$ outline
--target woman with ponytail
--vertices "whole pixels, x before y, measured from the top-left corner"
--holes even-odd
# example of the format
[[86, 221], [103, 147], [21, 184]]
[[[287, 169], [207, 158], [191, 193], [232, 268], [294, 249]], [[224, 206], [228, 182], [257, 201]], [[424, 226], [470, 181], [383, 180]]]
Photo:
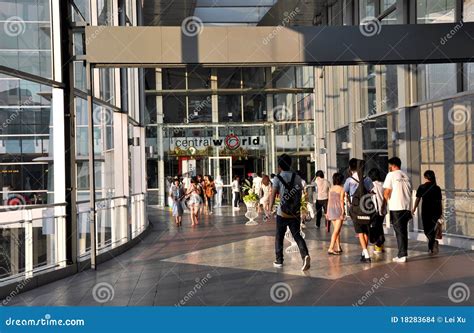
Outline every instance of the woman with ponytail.
[[442, 195], [440, 187], [437, 185], [435, 173], [431, 169], [424, 172], [424, 184], [420, 185], [415, 196], [417, 197], [413, 210], [413, 214], [414, 214], [421, 200], [422, 201], [421, 214], [424, 232], [428, 239], [429, 252], [432, 254], [437, 254], [439, 250], [438, 247], [438, 241], [435, 239], [437, 222], [442, 215]]

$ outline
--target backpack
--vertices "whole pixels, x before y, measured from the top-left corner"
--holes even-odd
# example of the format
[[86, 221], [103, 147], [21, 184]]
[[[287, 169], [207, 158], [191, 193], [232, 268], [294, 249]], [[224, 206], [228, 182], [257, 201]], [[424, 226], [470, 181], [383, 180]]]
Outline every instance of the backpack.
[[[358, 184], [358, 186], [351, 199], [351, 204], [349, 210], [349, 214], [353, 222], [357, 222], [361, 225], [369, 225], [375, 218], [376, 212], [376, 208], [372, 200], [372, 195], [367, 190], [365, 186], [364, 181], [360, 181], [352, 177]], [[358, 178], [364, 180], [363, 174], [361, 170], [357, 170]]]
[[295, 179], [296, 177], [296, 173], [293, 173], [289, 184], [278, 174], [277, 177], [283, 185], [284, 185], [285, 189], [284, 193], [280, 193], [280, 208], [283, 213], [292, 216], [296, 218], [300, 218], [301, 199], [302, 191], [300, 185], [294, 186]]

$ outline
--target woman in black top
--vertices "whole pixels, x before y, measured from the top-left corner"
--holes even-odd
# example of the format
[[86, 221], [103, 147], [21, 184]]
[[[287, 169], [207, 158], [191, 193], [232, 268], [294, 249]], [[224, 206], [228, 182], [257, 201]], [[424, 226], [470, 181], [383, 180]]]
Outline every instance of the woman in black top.
[[413, 210], [413, 215], [415, 212], [422, 198], [422, 210], [421, 214], [424, 232], [428, 239], [428, 245], [430, 253], [434, 254], [438, 253], [438, 242], [435, 238], [437, 221], [442, 215], [442, 195], [440, 187], [437, 186], [435, 173], [431, 170], [428, 170], [424, 172], [425, 183], [419, 186], [416, 195], [417, 198]]

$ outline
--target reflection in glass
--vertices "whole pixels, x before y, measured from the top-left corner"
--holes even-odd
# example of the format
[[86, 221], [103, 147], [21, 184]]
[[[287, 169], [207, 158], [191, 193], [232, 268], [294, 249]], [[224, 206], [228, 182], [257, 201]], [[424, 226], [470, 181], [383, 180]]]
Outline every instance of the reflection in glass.
[[164, 97], [163, 98], [163, 113], [164, 117], [163, 122], [166, 123], [187, 123], [186, 108], [186, 98], [183, 96], [177, 96], [169, 95]]
[[218, 95], [218, 104], [219, 122], [242, 122], [241, 105], [241, 95]]
[[188, 120], [191, 124], [191, 122], [212, 122], [212, 105], [211, 96], [189, 96], [188, 101], [189, 105], [188, 114]]
[[244, 121], [247, 122], [265, 121], [267, 119], [266, 108], [266, 95], [257, 94], [259, 95], [243, 95], [244, 105]]

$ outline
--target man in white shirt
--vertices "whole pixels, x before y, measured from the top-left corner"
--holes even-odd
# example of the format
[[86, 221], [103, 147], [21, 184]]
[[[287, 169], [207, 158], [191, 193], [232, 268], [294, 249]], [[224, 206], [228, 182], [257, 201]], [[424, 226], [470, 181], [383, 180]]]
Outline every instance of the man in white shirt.
[[187, 171], [183, 176], [183, 181], [182, 179], [184, 190], [186, 191], [190, 188], [191, 182], [191, 177], [190, 179], [189, 174]]
[[390, 212], [390, 220], [393, 225], [397, 239], [398, 249], [398, 253], [397, 257], [393, 258], [394, 262], [407, 262], [408, 232], [408, 222], [412, 219], [411, 208], [411, 184], [409, 178], [404, 172], [400, 170], [401, 166], [401, 161], [398, 157], [394, 157], [388, 160], [389, 168], [389, 172], [387, 175], [383, 185], [385, 203], [388, 203], [388, 208]]
[[[323, 209], [325, 214], [327, 213], [327, 209], [328, 199], [330, 184], [324, 177], [324, 173], [321, 169], [316, 172], [315, 184], [316, 186], [316, 212], [317, 210], [316, 219], [316, 228], [319, 229], [321, 221], [323, 214]], [[326, 220], [326, 225], [328, 222]]]
[[[261, 174], [260, 172], [256, 172], [258, 173], [254, 174], [254, 177], [252, 181], [252, 188], [255, 194], [260, 198], [261, 194], [261, 189], [262, 179]], [[262, 212], [261, 211], [261, 207], [262, 206], [258, 205], [258, 213]]]

